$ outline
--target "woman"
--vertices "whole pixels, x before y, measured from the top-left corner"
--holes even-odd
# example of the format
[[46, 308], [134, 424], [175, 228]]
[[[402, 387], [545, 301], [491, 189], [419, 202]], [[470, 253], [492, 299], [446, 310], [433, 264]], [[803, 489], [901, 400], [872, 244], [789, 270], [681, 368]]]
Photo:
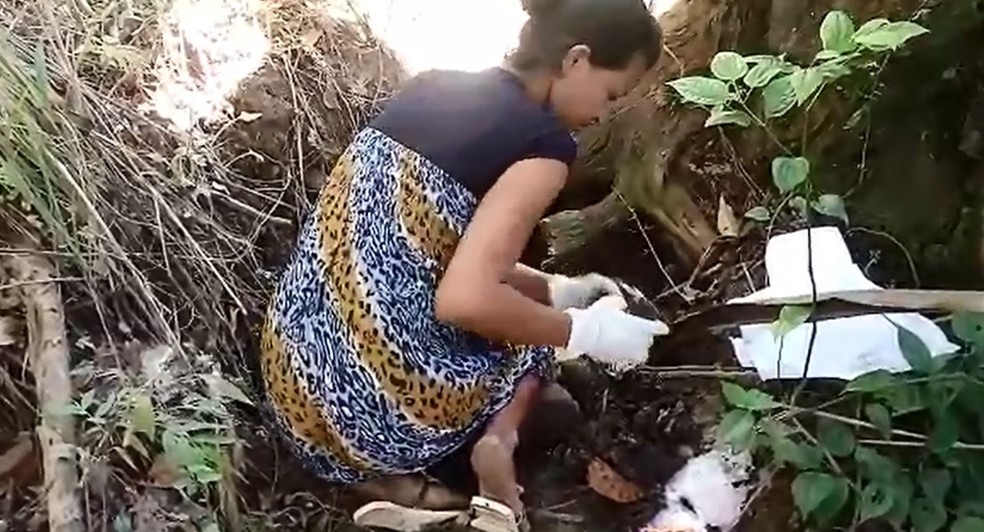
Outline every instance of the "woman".
[[[529, 16], [517, 48], [503, 67], [480, 73], [430, 72], [411, 80], [368, 127], [358, 134], [336, 165], [306, 226], [270, 307], [262, 337], [262, 365], [267, 395], [278, 425], [306, 465], [327, 480], [356, 487], [364, 494], [401, 504], [429, 508], [452, 507], [461, 502], [445, 489], [426, 490], [423, 474], [461, 449], [466, 449], [483, 499], [475, 499], [475, 514], [497, 510], [510, 530], [522, 525], [523, 509], [513, 463], [521, 426], [542, 396], [564, 396], [548, 384], [555, 347], [607, 361], [644, 360], [655, 334], [665, 334], [665, 325], [633, 317], [607, 304], [585, 305], [603, 294], [618, 294], [618, 285], [599, 275], [571, 278], [549, 275], [516, 264], [535, 226], [563, 186], [577, 149], [570, 132], [600, 119], [611, 102], [627, 93], [657, 60], [661, 47], [660, 30], [641, 0], [523, 0]], [[393, 514], [400, 507], [373, 507]]]

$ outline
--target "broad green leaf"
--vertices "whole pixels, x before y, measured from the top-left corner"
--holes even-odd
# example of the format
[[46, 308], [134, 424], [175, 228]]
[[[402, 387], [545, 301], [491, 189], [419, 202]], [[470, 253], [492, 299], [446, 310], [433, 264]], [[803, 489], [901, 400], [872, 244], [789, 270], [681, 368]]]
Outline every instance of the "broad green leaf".
[[859, 37], [865, 37], [889, 23], [889, 20], [885, 18], [876, 18], [868, 21], [861, 25], [856, 31], [853, 36], [853, 40], [856, 42]]
[[817, 53], [815, 57], [815, 61], [827, 61], [841, 57], [841, 53], [831, 50], [822, 50]]
[[758, 206], [751, 209], [745, 213], [745, 217], [749, 219], [761, 222], [766, 222], [770, 220], [771, 214], [768, 208], [762, 206]]
[[752, 118], [742, 110], [714, 109], [710, 113], [704, 124], [707, 127], [726, 125], [736, 125], [744, 127], [748, 127], [752, 122]]
[[920, 473], [919, 480], [922, 491], [927, 498], [942, 505], [953, 483], [951, 474], [947, 469], [937, 468], [925, 468]]
[[952, 449], [959, 439], [959, 426], [954, 414], [948, 409], [944, 409], [933, 413], [934, 425], [929, 437], [928, 446], [931, 451], [937, 454], [942, 454], [947, 452]]
[[984, 531], [984, 519], [970, 516], [960, 517], [950, 528], [950, 532], [980, 532]]
[[922, 497], [916, 499], [913, 503], [911, 508], [910, 517], [912, 525], [912, 532], [936, 532], [944, 527], [947, 521], [947, 513], [945, 508], [941, 502], [932, 500], [928, 498]]
[[838, 457], [845, 457], [851, 455], [855, 446], [855, 438], [853, 433], [849, 427], [843, 423], [826, 418], [822, 418], [818, 421], [817, 430], [819, 443], [831, 454]]
[[900, 474], [899, 467], [895, 462], [879, 453], [872, 448], [857, 446], [855, 452], [855, 460], [858, 464], [860, 473], [863, 477], [872, 481], [887, 484], [894, 482]]
[[909, 517], [911, 502], [914, 496], [915, 490], [914, 484], [908, 475], [901, 475], [892, 483], [893, 489], [893, 502], [892, 507], [883, 519], [894, 526], [895, 530], [901, 530], [903, 525]]
[[764, 114], [768, 118], [776, 118], [784, 115], [796, 104], [796, 93], [790, 80], [790, 76], [783, 76], [771, 80], [765, 87], [762, 92]]
[[892, 427], [891, 415], [886, 407], [878, 403], [871, 403], [865, 406], [865, 413], [870, 421], [886, 439], [891, 439]]
[[930, 405], [925, 388], [921, 386], [911, 385], [903, 385], [876, 392], [876, 397], [884, 401], [891, 409], [893, 417], [915, 412], [926, 409]]
[[823, 452], [817, 447], [807, 443], [797, 443], [787, 438], [780, 441], [774, 445], [774, 449], [775, 458], [781, 462], [786, 463], [791, 463], [801, 470], [807, 470], [819, 468], [823, 461]]
[[848, 383], [845, 389], [846, 392], [876, 392], [888, 388], [900, 385], [902, 381], [886, 370], [877, 370], [860, 375]]
[[823, 527], [827, 527], [831, 523], [840, 515], [846, 504], [850, 495], [850, 485], [846, 478], [834, 477], [834, 486], [831, 494], [823, 500], [813, 512], [814, 519]]
[[777, 320], [771, 324], [773, 335], [777, 338], [781, 338], [807, 321], [811, 313], [811, 308], [804, 306], [799, 306], [787, 305], [781, 309]]
[[952, 326], [954, 334], [960, 339], [968, 343], [978, 347], [984, 347], [984, 313], [961, 312], [954, 314], [952, 321]]
[[873, 482], [866, 485], [862, 490], [859, 501], [860, 505], [860, 519], [862, 523], [885, 515], [892, 509], [893, 498], [890, 484], [885, 484], [878, 482]]
[[698, 76], [682, 78], [669, 82], [668, 85], [679, 93], [682, 98], [687, 102], [701, 105], [712, 106], [724, 104], [731, 99], [731, 95], [727, 86], [725, 83], [717, 79]]
[[789, 78], [795, 94], [797, 105], [803, 105], [814, 95], [824, 82], [824, 77], [818, 69], [814, 68], [807, 68], [794, 72]]
[[717, 53], [712, 60], [710, 66], [711, 71], [718, 79], [726, 81], [733, 81], [741, 78], [750, 70], [745, 60], [741, 55], [731, 51], [723, 51]]
[[752, 437], [755, 421], [754, 415], [750, 412], [741, 410], [733, 410], [723, 417], [717, 431], [718, 439], [737, 448], [745, 448]]
[[722, 381], [722, 392], [729, 403], [738, 408], [753, 411], [769, 410], [778, 406], [772, 397], [761, 391], [753, 389], [745, 389], [733, 383]]
[[757, 54], [744, 57], [746, 63], [754, 65], [767, 62], [776, 63], [780, 61], [776, 56], [764, 54]]
[[802, 473], [792, 482], [792, 492], [795, 504], [802, 515], [807, 518], [829, 497], [835, 495], [837, 484], [836, 478], [828, 474], [811, 472]]
[[851, 69], [840, 60], [829, 60], [814, 67], [825, 80], [829, 82], [851, 74]]
[[847, 223], [849, 222], [848, 217], [843, 199], [839, 195], [833, 194], [823, 194], [813, 204], [814, 210], [824, 215], [838, 218]]
[[867, 30], [864, 34], [854, 36], [854, 41], [859, 45], [874, 51], [894, 50], [912, 38], [928, 33], [927, 29], [915, 23], [908, 21], [897, 21], [878, 25], [878, 26]]
[[966, 500], [984, 500], [984, 466], [980, 459], [968, 459], [967, 455], [965, 455], [955, 470], [954, 482], [961, 499]]
[[922, 373], [932, 373], [932, 357], [928, 348], [922, 340], [916, 335], [907, 329], [892, 322], [896, 329], [898, 344], [903, 356], [912, 368], [916, 371]]
[[751, 67], [745, 75], [743, 79], [744, 84], [752, 89], [766, 86], [774, 77], [782, 72], [782, 68], [774, 58], [770, 58], [770, 60], [760, 62]]
[[806, 158], [800, 157], [777, 157], [773, 161], [771, 166], [773, 181], [777, 188], [784, 193], [790, 192], [808, 179], [810, 171], [810, 163]]
[[841, 53], [852, 51], [855, 46], [853, 39], [855, 31], [854, 24], [850, 17], [842, 11], [831, 11], [825, 17], [820, 28], [820, 35], [824, 50], [834, 51]]

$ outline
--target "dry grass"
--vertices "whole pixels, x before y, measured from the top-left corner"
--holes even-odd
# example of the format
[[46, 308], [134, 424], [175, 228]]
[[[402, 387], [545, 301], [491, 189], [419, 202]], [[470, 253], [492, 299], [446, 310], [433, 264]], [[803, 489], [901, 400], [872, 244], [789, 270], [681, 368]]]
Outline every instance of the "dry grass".
[[[90, 529], [101, 529], [122, 506], [160, 503], [133, 496], [132, 480], [143, 475], [161, 449], [161, 432], [190, 421], [215, 424], [210, 435], [231, 435], [232, 407], [216, 406], [214, 390], [199, 374], [219, 368], [233, 379], [252, 376], [252, 328], [264, 307], [278, 268], [328, 168], [350, 137], [403, 77], [401, 68], [358, 22], [340, 22], [318, 3], [301, 0], [269, 1], [261, 17], [273, 37], [271, 54], [262, 68], [240, 87], [226, 116], [183, 132], [140, 110], [155, 82], [154, 72], [166, 49], [160, 45], [162, 3], [152, 0], [90, 0], [23, 2], [0, 2], [0, 145], [0, 257], [33, 252], [13, 243], [28, 238], [60, 267], [79, 391], [75, 412], [85, 419], [82, 452]], [[181, 367], [178, 397], [195, 397], [204, 408], [187, 409], [141, 377], [141, 350], [132, 346], [161, 342], [174, 348], [173, 361]], [[0, 346], [0, 410], [27, 411], [31, 384], [24, 379], [17, 345]], [[215, 489], [205, 496], [231, 522], [239, 521], [233, 467], [238, 447], [231, 439], [220, 444], [223, 457], [202, 454], [209, 467], [223, 469]], [[149, 395], [160, 431], [143, 440], [150, 448], [135, 455], [132, 429], [139, 417], [134, 405]], [[95, 415], [96, 403], [117, 402], [112, 424]], [[101, 456], [102, 452], [137, 459], [127, 468]], [[0, 308], [0, 318], [16, 316], [16, 309]], [[77, 409], [84, 398], [95, 402], [88, 411]]]

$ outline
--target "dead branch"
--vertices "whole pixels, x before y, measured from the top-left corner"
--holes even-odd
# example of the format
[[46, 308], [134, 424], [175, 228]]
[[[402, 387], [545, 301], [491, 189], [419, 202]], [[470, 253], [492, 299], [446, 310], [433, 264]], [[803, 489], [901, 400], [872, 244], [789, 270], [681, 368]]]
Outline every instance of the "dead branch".
[[78, 480], [74, 439], [74, 421], [67, 408], [72, 399], [72, 388], [69, 371], [69, 358], [61, 294], [52, 263], [40, 255], [17, 255], [7, 258], [7, 264], [19, 289], [25, 309], [28, 332], [28, 359], [35, 377], [40, 417], [37, 434], [41, 446], [50, 530], [54, 532], [81, 532], [85, 529], [78, 494]]

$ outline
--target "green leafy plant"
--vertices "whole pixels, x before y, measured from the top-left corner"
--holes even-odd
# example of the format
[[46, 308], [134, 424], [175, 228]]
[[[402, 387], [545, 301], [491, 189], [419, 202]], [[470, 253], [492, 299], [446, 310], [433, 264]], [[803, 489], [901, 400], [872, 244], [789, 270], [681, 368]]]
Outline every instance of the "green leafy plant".
[[901, 530], [921, 532], [984, 530], [984, 519], [984, 411], [978, 404], [984, 393], [984, 337], [984, 315], [958, 314], [952, 318], [953, 330], [963, 348], [953, 355], [932, 357], [926, 345], [913, 333], [896, 325], [898, 346], [913, 369], [897, 375], [880, 369], [848, 381], [840, 395], [818, 408], [801, 408], [781, 402], [766, 392], [723, 381], [722, 390], [728, 409], [717, 430], [718, 439], [738, 451], [750, 451], [778, 468], [791, 468], [795, 473], [790, 492], [802, 518], [821, 530], [877, 522]]
[[[782, 56], [762, 55], [745, 56], [733, 51], [722, 51], [716, 54], [710, 64], [710, 76], [693, 76], [680, 78], [667, 83], [685, 102], [705, 109], [708, 113], [704, 126], [760, 127], [770, 131], [768, 121], [782, 118], [796, 108], [808, 112], [822, 92], [833, 83], [873, 63], [873, 59], [898, 49], [909, 40], [929, 31], [917, 24], [907, 21], [892, 22], [884, 18], [873, 19], [856, 28], [850, 16], [841, 11], [830, 11], [822, 22], [819, 34], [822, 47], [809, 65], [799, 65]], [[806, 157], [795, 155], [793, 151], [776, 140], [784, 154], [771, 161], [772, 182], [783, 196], [783, 204], [789, 204], [804, 215], [807, 208], [848, 222], [848, 215], [843, 201], [839, 195], [818, 193], [810, 180], [812, 165]], [[764, 222], [771, 217], [771, 210], [763, 205], [748, 212], [745, 217]], [[800, 146], [801, 153], [806, 151], [806, 146]]]

